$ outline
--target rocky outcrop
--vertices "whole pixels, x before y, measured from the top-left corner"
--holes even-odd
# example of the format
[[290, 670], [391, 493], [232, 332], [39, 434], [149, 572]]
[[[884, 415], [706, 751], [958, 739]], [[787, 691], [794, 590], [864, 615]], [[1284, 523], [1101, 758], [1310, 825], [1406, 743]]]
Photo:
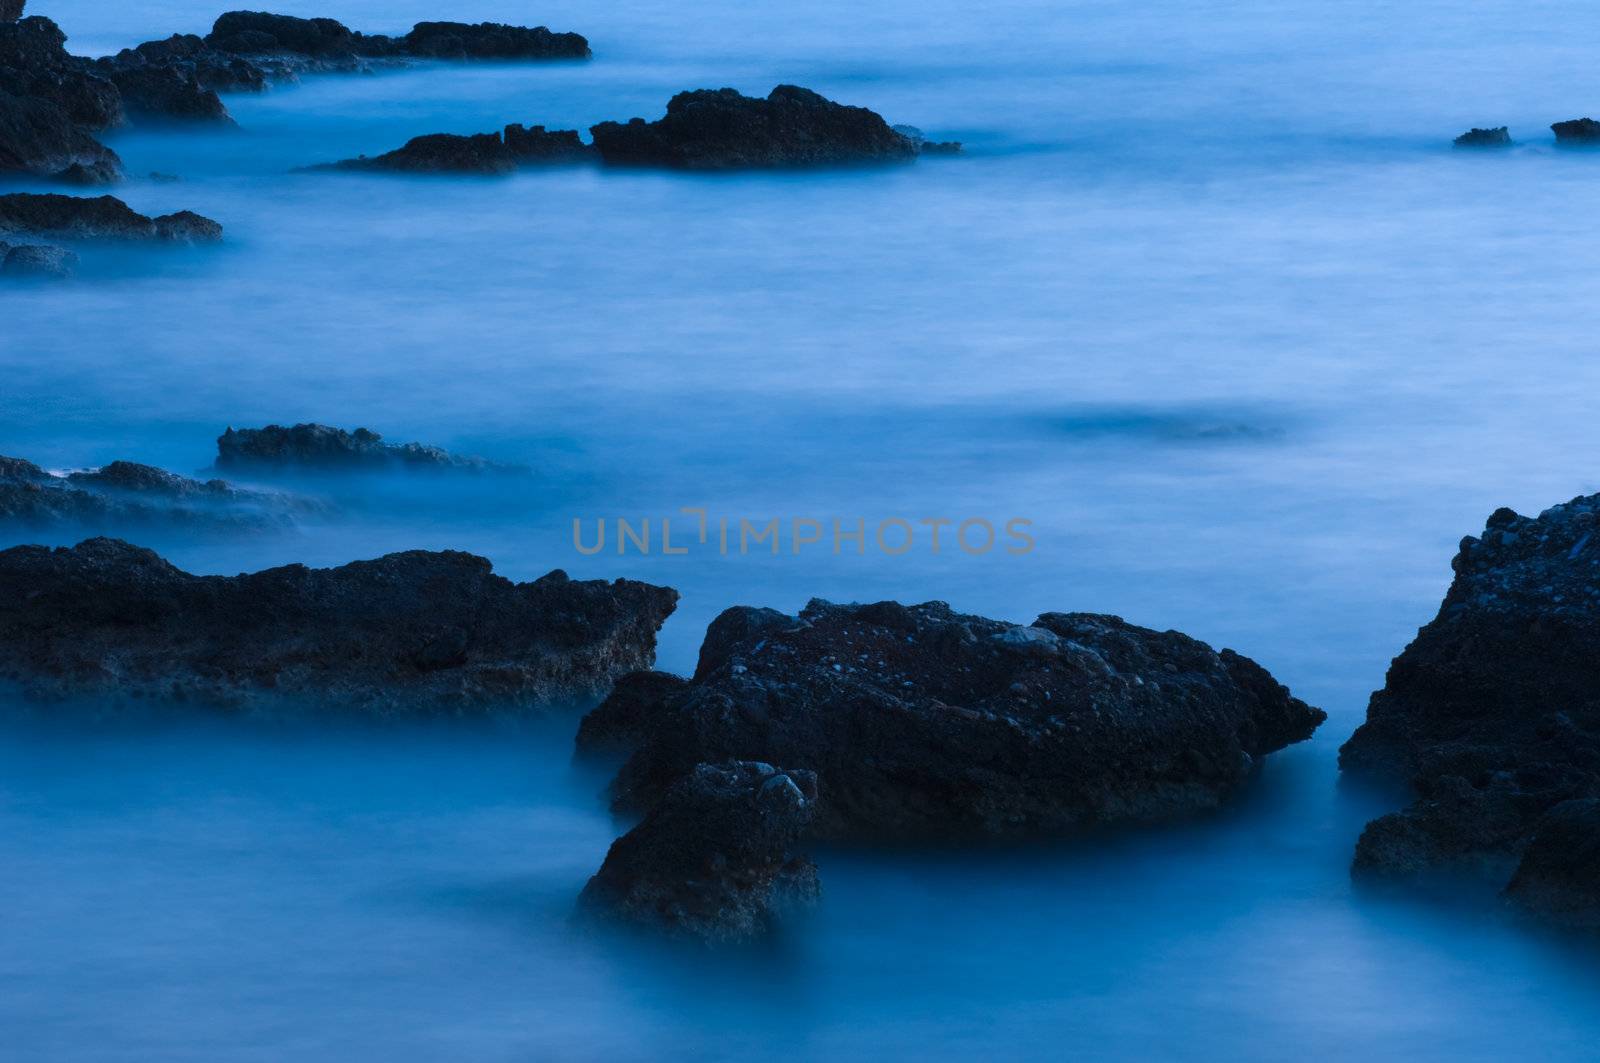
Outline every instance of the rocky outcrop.
[[1213, 810], [1243, 785], [1264, 756], [1309, 736], [1325, 715], [1294, 698], [1259, 665], [1227, 649], [1220, 652], [1182, 634], [1142, 629], [1114, 617], [1077, 613], [1047, 613], [1027, 627], [956, 613], [943, 603], [850, 606], [814, 601], [797, 617], [762, 609], [731, 608], [710, 624], [692, 682], [628, 679], [583, 723], [584, 748], [635, 747], [612, 785], [618, 811], [649, 810], [675, 780], [700, 763], [746, 758], [816, 771], [828, 796], [815, 827], [826, 838], [899, 839], [1052, 835], [1113, 823], [1162, 821]]
[[322, 68], [352, 66], [360, 59], [544, 60], [589, 58], [590, 52], [586, 39], [576, 33], [555, 33], [544, 27], [526, 28], [493, 23], [424, 22], [416, 24], [410, 33], [400, 37], [359, 33], [330, 18], [304, 18], [260, 12], [234, 11], [219, 16], [204, 44], [221, 53], [245, 56], [301, 57], [322, 62]]
[[0, 22], [17, 20], [22, 17], [25, 5], [25, 0], [0, 0]]
[[[1366, 720], [1340, 751], [1345, 772], [1407, 782], [1417, 797], [1412, 806], [1370, 822], [1357, 844], [1354, 869], [1361, 874], [1403, 878], [1434, 871], [1473, 871], [1503, 885], [1515, 870], [1519, 899], [1538, 895], [1553, 872], [1549, 851], [1533, 845], [1540, 836], [1557, 837], [1566, 820], [1548, 818], [1559, 806], [1600, 797], [1600, 537], [1600, 494], [1571, 500], [1531, 519], [1504, 508], [1491, 515], [1481, 536], [1465, 538], [1453, 562], [1455, 577], [1437, 615], [1391, 665], [1383, 688], [1371, 697]], [[1600, 880], [1573, 887], [1594, 891]]]
[[1503, 126], [1492, 128], [1473, 128], [1453, 139], [1453, 146], [1457, 148], [1491, 149], [1509, 147], [1513, 145], [1508, 128]]
[[119, 199], [108, 195], [97, 197], [78, 197], [55, 194], [12, 193], [0, 196], [0, 234], [16, 234], [71, 239], [151, 240], [173, 242], [212, 242], [221, 238], [223, 229], [218, 223], [187, 211], [152, 218], [135, 212]]
[[418, 173], [461, 173], [504, 176], [524, 166], [543, 165], [584, 161], [593, 157], [593, 148], [582, 143], [577, 132], [572, 130], [547, 131], [542, 125], [527, 128], [515, 123], [502, 132], [473, 135], [433, 134], [413, 138], [401, 148], [375, 157], [366, 156], [311, 168], [315, 170], [364, 170]]
[[933, 141], [928, 139], [920, 128], [897, 123], [892, 129], [912, 142], [920, 155], [950, 155], [961, 154], [962, 144], [956, 141]]
[[393, 444], [384, 442], [379, 434], [362, 427], [353, 432], [309, 422], [288, 427], [271, 425], [258, 429], [228, 429], [217, 439], [217, 468], [254, 471], [295, 470], [329, 472], [370, 472], [392, 470], [521, 473], [527, 471], [521, 467], [494, 463], [478, 457], [456, 455], [438, 447], [416, 443]]
[[122, 172], [119, 158], [92, 134], [116, 125], [123, 119], [122, 97], [114, 84], [86, 70], [85, 62], [65, 51], [66, 36], [49, 19], [34, 17], [0, 21], [0, 172], [70, 180], [76, 183], [104, 183], [118, 179]]
[[61, 279], [71, 277], [75, 272], [80, 259], [71, 250], [49, 245], [10, 245], [0, 242], [0, 276], [11, 278], [28, 278]]
[[80, 126], [57, 104], [37, 97], [17, 95], [0, 88], [0, 174], [15, 174], [53, 178], [77, 184], [105, 184], [119, 179], [123, 173], [120, 158]]
[[42, 528], [64, 528], [102, 532], [133, 527], [168, 526], [198, 531], [236, 531], [283, 527], [299, 515], [314, 513], [320, 508], [309, 501], [285, 494], [241, 489], [219, 480], [197, 481], [146, 465], [116, 460], [100, 469], [55, 475], [24, 459], [0, 457], [0, 525]]
[[24, 545], [0, 552], [0, 674], [35, 699], [92, 699], [100, 705], [176, 701], [237, 711], [312, 712], [348, 711], [384, 716], [516, 712], [591, 701], [609, 688], [614, 677], [652, 663], [657, 630], [676, 605], [676, 591], [634, 581], [572, 581], [559, 571], [521, 585], [494, 574], [489, 561], [466, 553], [411, 551], [325, 570], [292, 565], [239, 576], [195, 576], [179, 570], [149, 550], [102, 537], [66, 549]]
[[578, 912], [582, 918], [625, 924], [674, 937], [712, 944], [743, 942], [766, 936], [789, 911], [815, 903], [820, 891], [815, 865], [791, 851], [809, 824], [817, 804], [817, 780], [813, 772], [781, 770], [768, 764], [736, 761], [718, 765], [699, 764], [670, 788], [642, 822], [612, 845], [601, 868], [580, 895]]
[[1587, 147], [1600, 146], [1600, 122], [1586, 117], [1578, 119], [1554, 123], [1551, 127], [1554, 133], [1558, 145], [1564, 146]]
[[906, 136], [893, 130], [881, 116], [865, 108], [840, 105], [804, 88], [780, 84], [764, 99], [747, 97], [730, 88], [679, 93], [668, 104], [665, 117], [651, 123], [637, 117], [626, 123], [604, 122], [591, 128], [594, 146], [607, 164], [701, 170], [798, 167], [911, 161], [918, 155], [918, 146]]
[[1600, 930], [1600, 800], [1591, 798], [1566, 802], [1554, 807], [1539, 820], [1505, 893], [1511, 900], [1536, 915], [1563, 924], [1589, 930]]

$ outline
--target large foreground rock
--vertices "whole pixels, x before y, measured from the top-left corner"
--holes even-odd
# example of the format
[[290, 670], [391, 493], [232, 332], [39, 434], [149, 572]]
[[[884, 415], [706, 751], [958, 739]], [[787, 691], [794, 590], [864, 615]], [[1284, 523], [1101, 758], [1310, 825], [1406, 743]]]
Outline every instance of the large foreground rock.
[[813, 903], [821, 892], [814, 863], [791, 851], [812, 819], [817, 802], [817, 779], [810, 771], [785, 771], [764, 763], [732, 762], [719, 765], [700, 764], [673, 785], [640, 824], [612, 844], [603, 864], [579, 897], [579, 914], [584, 918], [621, 923], [710, 944], [746, 941], [766, 935], [788, 911]]
[[190, 575], [145, 549], [102, 537], [68, 548], [22, 546], [0, 552], [0, 674], [34, 697], [180, 701], [240, 710], [323, 712], [345, 710], [384, 715], [490, 713], [583, 702], [601, 696], [617, 675], [652, 663], [657, 631], [677, 603], [675, 590], [631, 581], [572, 581], [559, 571], [522, 585], [493, 574], [489, 561], [466, 553], [411, 551], [325, 570], [292, 565], [234, 577]]
[[1309, 736], [1325, 715], [1293, 697], [1259, 665], [1229, 650], [1217, 651], [1180, 633], [1145, 630], [1108, 615], [1048, 613], [1027, 628], [954, 612], [945, 604], [846, 606], [814, 601], [797, 617], [752, 607], [729, 609], [711, 623], [691, 682], [660, 676], [627, 679], [583, 724], [584, 749], [633, 748], [612, 787], [618, 810], [649, 810], [675, 781], [701, 762], [757, 760], [816, 771], [828, 797], [815, 822], [818, 834], [836, 838], [1020, 837], [1073, 831], [1102, 824], [1167, 820], [1213, 810], [1243, 785], [1264, 756]]
[[[102, 533], [131, 528], [164, 526], [192, 531], [244, 531], [286, 527], [298, 516], [317, 512], [320, 507], [307, 500], [280, 493], [245, 490], [219, 480], [197, 481], [146, 465], [119, 460], [97, 469], [55, 475], [28, 461], [0, 456], [0, 524], [23, 528], [60, 529]], [[4, 272], [10, 272], [11, 257], [7, 255]]]
[[489, 472], [516, 473], [527, 471], [519, 467], [494, 463], [478, 457], [457, 455], [434, 446], [417, 443], [394, 444], [385, 442], [379, 434], [362, 427], [352, 432], [319, 424], [305, 423], [287, 427], [272, 424], [260, 429], [227, 429], [218, 439], [216, 467], [261, 473], [275, 471], [370, 472], [391, 470]]
[[62, 238], [152, 240], [185, 243], [214, 242], [222, 237], [222, 228], [217, 222], [187, 211], [152, 218], [135, 212], [121, 200], [108, 195], [90, 198], [53, 194], [12, 193], [0, 196], [0, 237], [8, 234]]
[[[1550, 897], [1553, 876], [1590, 877], [1566, 883], [1564, 896], [1596, 896], [1600, 888], [1592, 858], [1561, 865], [1538, 839], [1570, 835], [1568, 820], [1548, 818], [1558, 806], [1600, 797], [1600, 571], [1600, 495], [1580, 497], [1529, 519], [1504, 508], [1493, 513], [1482, 536], [1465, 538], [1452, 564], [1456, 575], [1437, 615], [1391, 665], [1383, 688], [1372, 696], [1366, 720], [1340, 751], [1345, 771], [1408, 782], [1417, 797], [1412, 806], [1369, 823], [1356, 847], [1356, 872], [1397, 876], [1468, 869], [1503, 883], [1515, 872], [1514, 899]], [[1600, 918], [1599, 907], [1583, 918]]]
[[802, 87], [779, 85], [764, 99], [744, 96], [730, 88], [679, 93], [668, 103], [665, 117], [651, 123], [637, 117], [626, 123], [604, 122], [591, 128], [594, 146], [607, 164], [706, 170], [797, 167], [910, 161], [918, 155], [918, 143], [896, 131], [879, 115], [867, 109], [838, 104]]
[[526, 166], [586, 161], [595, 155], [591, 146], [583, 144], [575, 130], [548, 131], [542, 126], [525, 127], [515, 123], [502, 132], [472, 135], [434, 134], [415, 137], [399, 149], [372, 157], [365, 156], [310, 168], [325, 170], [351, 170], [426, 173], [504, 175]]

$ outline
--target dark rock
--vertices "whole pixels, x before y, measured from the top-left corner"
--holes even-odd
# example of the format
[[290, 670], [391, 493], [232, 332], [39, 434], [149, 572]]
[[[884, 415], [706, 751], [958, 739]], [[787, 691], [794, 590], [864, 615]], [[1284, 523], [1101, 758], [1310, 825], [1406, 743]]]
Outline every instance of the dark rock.
[[126, 109], [133, 114], [189, 121], [232, 122], [228, 112], [216, 91], [201, 84], [192, 67], [178, 63], [143, 63], [110, 67], [109, 78], [119, 89]]
[[816, 770], [829, 794], [816, 830], [832, 838], [1014, 837], [1059, 834], [1103, 824], [1168, 820], [1214, 809], [1244, 784], [1262, 757], [1309, 736], [1325, 715], [1294, 698], [1255, 662], [1173, 632], [1159, 633], [1093, 614], [1044, 614], [1029, 628], [952, 612], [945, 604], [842, 606], [814, 600], [798, 617], [749, 608], [727, 610], [709, 629], [695, 678], [684, 686], [631, 679], [594, 712], [583, 733], [638, 746], [612, 785], [617, 810], [638, 811], [652, 807], [670, 784], [698, 763], [747, 758]]
[[218, 19], [204, 42], [217, 51], [249, 56], [295, 55], [327, 60], [412, 58], [435, 59], [512, 60], [579, 59], [590, 56], [587, 40], [575, 33], [554, 33], [544, 27], [527, 28], [491, 23], [424, 22], [416, 24], [411, 32], [400, 38], [359, 33], [330, 18], [309, 19], [259, 12], [227, 12]]
[[0, 22], [0, 90], [21, 98], [35, 98], [54, 104], [64, 112], [71, 123], [88, 131], [104, 130], [119, 124], [123, 116], [120, 94], [115, 85], [91, 72], [89, 61], [72, 55], [65, 50], [66, 36], [55, 23], [44, 17], [30, 17], [13, 22]]
[[312, 56], [352, 56], [356, 54], [357, 35], [336, 20], [325, 18], [303, 18], [262, 12], [235, 11], [222, 14], [215, 22], [212, 31], [205, 39], [206, 43], [219, 51], [246, 54], [289, 52]]
[[577, 750], [586, 756], [631, 753], [641, 745], [656, 721], [660, 706], [684, 693], [689, 681], [670, 673], [642, 670], [621, 677], [602, 704], [582, 718], [576, 739]]
[[198, 531], [251, 531], [288, 525], [296, 515], [318, 512], [321, 508], [310, 501], [279, 493], [238, 489], [220, 480], [201, 482], [138, 463], [116, 461], [99, 469], [56, 476], [25, 460], [0, 457], [0, 525], [52, 528], [70, 527], [79, 531], [105, 532], [130, 527], [167, 526]]
[[521, 585], [493, 574], [488, 560], [465, 553], [412, 551], [324, 570], [292, 565], [234, 577], [189, 575], [145, 549], [102, 537], [68, 548], [21, 546], [0, 552], [0, 675], [39, 699], [177, 700], [237, 710], [354, 711], [377, 715], [480, 714], [584, 702], [600, 696], [621, 673], [650, 666], [657, 630], [676, 605], [676, 591], [633, 581], [571, 581], [560, 571]]
[[398, 43], [405, 54], [421, 58], [495, 60], [585, 59], [591, 55], [587, 40], [577, 33], [554, 33], [545, 27], [525, 28], [492, 23], [468, 24], [452, 22], [425, 22], [418, 24]]
[[810, 823], [817, 801], [817, 779], [810, 771], [786, 771], [761, 763], [700, 764], [672, 786], [642, 822], [612, 845], [599, 872], [588, 882], [578, 901], [582, 918], [616, 922], [707, 944], [745, 942], [767, 935], [787, 911], [814, 903], [821, 893], [815, 865], [790, 851]]
[[294, 468], [324, 471], [379, 471], [390, 469], [489, 472], [523, 472], [522, 468], [497, 464], [478, 457], [455, 455], [437, 447], [416, 443], [386, 444], [380, 435], [362, 427], [352, 432], [318, 424], [298, 424], [292, 427], [270, 425], [260, 429], [228, 429], [218, 439], [217, 467], [224, 468], [264, 470]]
[[186, 211], [153, 219], [134, 211], [119, 199], [108, 195], [97, 197], [78, 197], [55, 194], [14, 193], [0, 196], [0, 233], [18, 233], [66, 238], [98, 238], [144, 240], [196, 241], [220, 239], [222, 231], [218, 223]]
[[6, 248], [3, 259], [0, 263], [0, 274], [11, 277], [67, 278], [74, 273], [79, 262], [78, 256], [69, 250], [54, 246], [36, 245], [19, 245]]
[[1513, 142], [1509, 135], [1508, 127], [1503, 126], [1494, 128], [1474, 128], [1454, 139], [1453, 144], [1456, 148], [1499, 148], [1512, 146]]
[[1581, 146], [1585, 147], [1600, 145], [1600, 123], [1588, 117], [1555, 123], [1551, 126], [1559, 146]]
[[59, 105], [41, 98], [19, 96], [0, 89], [0, 174], [22, 174], [41, 177], [53, 177], [78, 183], [111, 183], [123, 176], [119, 157], [73, 121]]
[[434, 134], [413, 138], [401, 148], [375, 157], [361, 157], [309, 168], [315, 170], [379, 170], [416, 173], [466, 173], [504, 176], [523, 166], [581, 161], [592, 157], [592, 148], [582, 143], [575, 130], [546, 131], [542, 125], [527, 129], [520, 125], [510, 125], [502, 134], [492, 133], [472, 135]]
[[908, 125], [898, 124], [892, 127], [894, 131], [909, 139], [915, 146], [920, 155], [953, 155], [962, 153], [962, 146], [960, 142], [952, 141], [930, 141], [918, 127]]
[[1564, 802], [1600, 797], [1600, 563], [1600, 495], [1574, 499], [1529, 519], [1503, 508], [1491, 516], [1481, 538], [1466, 537], [1452, 564], [1456, 575], [1437, 615], [1391, 665], [1384, 688], [1372, 695], [1366, 720], [1340, 751], [1341, 768], [1351, 773], [1408, 782], [1417, 797], [1412, 806], [1370, 823], [1358, 844], [1354, 868], [1359, 872], [1404, 877], [1435, 870], [1467, 869], [1502, 882], [1538, 832], [1547, 812]]
[[844, 164], [902, 162], [916, 158], [918, 147], [869, 109], [838, 104], [804, 88], [780, 84], [766, 99], [747, 97], [732, 89], [687, 91], [671, 98], [664, 118], [648, 123], [638, 117], [626, 123], [604, 122], [591, 128], [594, 145], [607, 164], [667, 167], [696, 170], [797, 167]]
[[13, 21], [22, 18], [26, 0], [0, 0], [0, 21]]
[[1541, 916], [1560, 923], [1590, 930], [1600, 929], [1600, 800], [1587, 799], [1565, 802], [1550, 810], [1537, 824], [1520, 863], [1505, 892], [1512, 901]]

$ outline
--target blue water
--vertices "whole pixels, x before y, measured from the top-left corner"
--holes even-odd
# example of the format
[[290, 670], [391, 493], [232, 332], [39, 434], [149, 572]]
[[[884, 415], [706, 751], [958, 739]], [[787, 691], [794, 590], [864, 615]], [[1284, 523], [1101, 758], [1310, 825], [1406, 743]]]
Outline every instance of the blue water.
[[[379, 483], [337, 493], [341, 514], [284, 537], [228, 542], [142, 537], [192, 571], [236, 572], [291, 560], [328, 564], [416, 546], [474, 549], [508, 575], [632, 576], [678, 586], [685, 600], [663, 635], [661, 666], [687, 671], [707, 620], [733, 602], [797, 609], [808, 598], [929, 600], [1024, 622], [1045, 609], [1103, 610], [1240, 649], [1331, 715], [1317, 740], [1276, 758], [1244, 803], [1215, 822], [1026, 854], [819, 854], [827, 900], [812, 921], [756, 955], [704, 957], [573, 935], [564, 915], [618, 829], [568, 760], [572, 720], [513, 736], [440, 731], [310, 736], [191, 726], [85, 735], [7, 731], [0, 758], [0, 1032], [23, 1059], [556, 1059], [917, 1056], [1029, 1058], [1588, 1058], [1600, 1029], [1592, 948], [1509, 922], [1490, 896], [1433, 903], [1354, 892], [1345, 871], [1355, 835], [1387, 798], [1339, 789], [1333, 759], [1391, 658], [1437, 607], [1456, 541], [1500, 504], [1529, 512], [1599, 487], [1591, 400], [1600, 377], [1588, 318], [1600, 253], [1583, 220], [1600, 207], [1599, 159], [1555, 153], [1545, 126], [1592, 106], [1592, 11], [1577, 3], [902, 4], [471, 4], [331, 0], [273, 5], [381, 32], [447, 14], [580, 30], [596, 51], [588, 65], [429, 67], [368, 77], [325, 77], [230, 101], [237, 132], [120, 132], [112, 140], [136, 177], [117, 193], [143, 212], [196, 209], [228, 228], [222, 248], [190, 251], [83, 248], [84, 276], [67, 286], [0, 290], [0, 451], [67, 468], [123, 457], [197, 471], [223, 428], [302, 419], [357, 426], [534, 466], [524, 485]], [[709, 177], [555, 169], [488, 181], [291, 174], [293, 166], [390, 149], [415, 134], [656, 115], [678, 89], [727, 85], [760, 94], [787, 80], [968, 144], [968, 155], [886, 172]], [[1032, 553], [851, 553], [578, 555], [571, 520], [676, 518], [687, 505], [736, 520], [1030, 519]], [[210, 23], [217, 10], [185, 0], [112, 8], [88, 0], [35, 1], [87, 55]], [[1490, 158], [1451, 152], [1448, 139], [1470, 126], [1502, 124], [1526, 145]]]

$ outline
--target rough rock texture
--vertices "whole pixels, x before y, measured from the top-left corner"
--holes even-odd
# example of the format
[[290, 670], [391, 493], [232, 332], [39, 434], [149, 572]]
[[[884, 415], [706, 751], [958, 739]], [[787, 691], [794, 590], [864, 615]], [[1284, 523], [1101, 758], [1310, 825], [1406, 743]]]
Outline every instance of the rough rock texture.
[[915, 159], [919, 148], [907, 137], [894, 131], [879, 115], [865, 108], [841, 105], [803, 88], [780, 84], [764, 99], [747, 97], [730, 88], [679, 93], [668, 103], [666, 116], [652, 123], [637, 117], [626, 123], [604, 122], [591, 128], [594, 145], [607, 164], [710, 170], [899, 162]]
[[88, 71], [86, 62], [65, 51], [66, 36], [48, 18], [32, 17], [13, 21], [0, 19], [0, 173], [15, 173], [72, 180], [79, 183], [105, 183], [121, 177], [121, 161], [92, 134], [115, 125], [123, 119], [120, 92], [113, 83]]
[[813, 903], [821, 892], [814, 864], [790, 851], [811, 821], [817, 802], [817, 778], [809, 771], [787, 771], [762, 763], [734, 761], [718, 765], [699, 764], [674, 784], [640, 824], [612, 844], [603, 864], [579, 897], [579, 916], [638, 926], [668, 935], [713, 944], [753, 940], [769, 933], [787, 910]]
[[1066, 832], [1106, 823], [1166, 820], [1213, 809], [1244, 783], [1261, 757], [1309, 736], [1325, 715], [1293, 697], [1259, 665], [1229, 650], [1218, 652], [1178, 632], [1154, 632], [1105, 615], [1049, 613], [1027, 628], [952, 612], [946, 604], [842, 606], [814, 600], [797, 618], [766, 609], [731, 608], [710, 624], [693, 681], [679, 685], [653, 678], [626, 680], [582, 725], [585, 747], [637, 746], [612, 786], [618, 810], [648, 810], [673, 781], [700, 762], [748, 758], [816, 770], [829, 797], [815, 824], [820, 835], [838, 838], [1018, 837]]
[[590, 56], [587, 40], [576, 33], [554, 33], [544, 27], [528, 28], [492, 23], [425, 22], [416, 24], [411, 32], [401, 37], [363, 34], [329, 18], [303, 18], [260, 12], [235, 11], [219, 16], [204, 43], [218, 52], [247, 56], [297, 56], [322, 61], [312, 69], [355, 68], [355, 60], [402, 58], [496, 60], [584, 59]]
[[79, 257], [73, 252], [63, 248], [46, 245], [23, 245], [13, 246], [0, 244], [0, 274], [9, 277], [30, 277], [52, 279], [63, 279], [73, 275], [79, 263]]
[[522, 585], [492, 574], [490, 562], [466, 553], [411, 551], [323, 570], [292, 565], [234, 577], [189, 575], [148, 550], [103, 537], [67, 549], [25, 545], [0, 552], [0, 674], [34, 697], [177, 700], [237, 710], [308, 711], [349, 710], [381, 715], [490, 713], [581, 702], [600, 696], [618, 675], [652, 663], [657, 631], [676, 604], [676, 591], [633, 581], [572, 581], [559, 571]]
[[1586, 117], [1578, 119], [1554, 123], [1551, 127], [1555, 135], [1557, 143], [1564, 146], [1600, 146], [1600, 122]]
[[892, 129], [912, 142], [920, 155], [950, 155], [961, 154], [962, 144], [956, 141], [933, 141], [928, 139], [919, 127], [901, 124], [896, 124]]
[[526, 28], [493, 23], [423, 22], [416, 25], [399, 43], [403, 53], [420, 58], [489, 60], [584, 59], [591, 55], [587, 40], [577, 33], [554, 33], [544, 27]]
[[526, 471], [519, 467], [496, 464], [481, 458], [453, 454], [440, 448], [419, 443], [392, 444], [384, 442], [379, 434], [362, 427], [351, 432], [319, 424], [298, 424], [292, 427], [271, 425], [258, 429], [227, 429], [218, 439], [217, 467], [258, 471], [297, 468], [318, 471], [380, 471], [389, 469], [516, 473]]
[[1509, 135], [1508, 127], [1503, 126], [1494, 128], [1473, 128], [1454, 139], [1453, 145], [1458, 148], [1495, 148], [1510, 147], [1513, 143]]
[[54, 178], [80, 184], [105, 184], [119, 179], [123, 173], [120, 158], [80, 126], [56, 103], [36, 97], [17, 95], [0, 88], [0, 174], [20, 174]]
[[78, 197], [55, 194], [14, 193], [0, 196], [0, 234], [21, 234], [67, 238], [101, 238], [187, 242], [214, 241], [221, 238], [222, 228], [218, 223], [187, 211], [151, 218], [134, 211], [119, 199], [108, 195], [97, 197]]
[[1433, 870], [1470, 870], [1504, 880], [1537, 835], [1545, 813], [1565, 802], [1600, 796], [1600, 494], [1575, 499], [1531, 519], [1502, 508], [1491, 516], [1481, 537], [1465, 537], [1452, 565], [1456, 575], [1437, 615], [1391, 665], [1383, 688], [1371, 697], [1366, 720], [1341, 750], [1340, 766], [1348, 772], [1409, 782], [1417, 797], [1412, 806], [1369, 823], [1356, 847], [1356, 871], [1402, 877]]
[[1591, 930], [1600, 929], [1600, 799], [1581, 799], [1557, 805], [1538, 822], [1520, 864], [1506, 890], [1507, 897], [1534, 913], [1561, 923]]
[[0, 21], [13, 21], [22, 18], [26, 0], [0, 0]]
[[282, 493], [242, 490], [219, 480], [197, 481], [142, 464], [118, 460], [96, 470], [55, 475], [24, 459], [0, 457], [0, 524], [42, 528], [72, 527], [82, 531], [107, 531], [134, 526], [166, 525], [194, 530], [253, 530], [286, 525], [297, 515], [317, 512], [319, 507], [312, 502]]
[[572, 130], [547, 131], [542, 125], [528, 129], [516, 123], [502, 132], [473, 135], [434, 134], [415, 137], [399, 149], [374, 157], [363, 156], [311, 169], [360, 170], [381, 170], [418, 173], [467, 173], [491, 175], [508, 174], [523, 166], [583, 161], [593, 157], [593, 148], [582, 143], [577, 132]]

